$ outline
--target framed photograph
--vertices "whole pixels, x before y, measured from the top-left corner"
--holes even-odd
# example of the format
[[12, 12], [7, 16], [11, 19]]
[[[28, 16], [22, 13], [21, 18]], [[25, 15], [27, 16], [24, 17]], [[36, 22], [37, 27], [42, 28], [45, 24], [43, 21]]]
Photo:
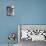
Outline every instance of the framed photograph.
[[8, 16], [14, 16], [14, 6], [8, 6], [6, 7], [7, 15]]

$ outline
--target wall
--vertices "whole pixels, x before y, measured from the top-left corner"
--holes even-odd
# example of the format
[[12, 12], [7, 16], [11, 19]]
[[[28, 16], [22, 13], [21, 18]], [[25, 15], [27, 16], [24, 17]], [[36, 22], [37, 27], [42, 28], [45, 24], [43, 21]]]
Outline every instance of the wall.
[[[18, 31], [17, 30], [17, 24], [46, 24], [46, 0], [14, 0], [13, 4], [15, 5], [15, 16], [11, 16], [10, 18], [10, 16], [6, 16], [6, 7], [8, 4], [8, 0], [0, 0], [0, 6], [1, 4], [0, 9], [0, 44], [4, 44], [9, 42], [8, 41], [7, 37], [10, 31], [11, 32], [16, 32], [16, 35]], [[16, 38], [16, 42], [17, 44], [17, 40]]]

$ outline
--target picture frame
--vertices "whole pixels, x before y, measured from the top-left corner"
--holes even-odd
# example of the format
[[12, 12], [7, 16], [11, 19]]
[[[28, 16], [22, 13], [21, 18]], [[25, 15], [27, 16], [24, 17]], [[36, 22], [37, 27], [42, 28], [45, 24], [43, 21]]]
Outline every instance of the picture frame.
[[12, 5], [13, 6], [8, 6], [6, 7], [7, 15], [8, 16], [14, 16], [14, 6]]

